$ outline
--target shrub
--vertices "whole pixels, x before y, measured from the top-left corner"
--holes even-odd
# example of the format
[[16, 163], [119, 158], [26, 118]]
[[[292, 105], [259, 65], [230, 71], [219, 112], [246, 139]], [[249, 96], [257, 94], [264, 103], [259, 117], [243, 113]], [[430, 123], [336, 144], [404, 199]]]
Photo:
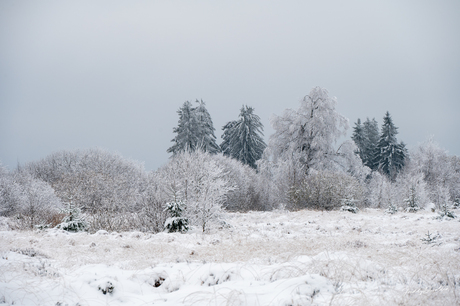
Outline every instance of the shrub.
[[292, 206], [297, 209], [306, 208], [326, 210], [339, 209], [342, 205], [343, 199], [355, 199], [354, 202], [359, 205], [362, 203], [363, 197], [363, 193], [362, 188], [357, 179], [343, 173], [336, 173], [325, 171], [321, 171], [309, 175], [302, 183], [299, 187], [293, 187], [289, 192], [289, 199]]

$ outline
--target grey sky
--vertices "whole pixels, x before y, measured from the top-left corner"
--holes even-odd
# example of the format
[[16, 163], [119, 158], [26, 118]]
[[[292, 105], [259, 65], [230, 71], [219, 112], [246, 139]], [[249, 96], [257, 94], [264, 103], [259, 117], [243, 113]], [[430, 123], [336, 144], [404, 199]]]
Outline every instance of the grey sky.
[[452, 154], [460, 155], [460, 1], [393, 1], [71, 1], [0, 1], [0, 162], [11, 169], [17, 164], [39, 159], [57, 150], [66, 149], [101, 147], [143, 162], [148, 170], [153, 170], [167, 162], [172, 130], [177, 124], [177, 109], [187, 100], [203, 99], [213, 119], [219, 144], [222, 126], [228, 121], [236, 119], [243, 104], [252, 105], [264, 124], [266, 140], [272, 132], [269, 121], [272, 114], [281, 114], [285, 108], [297, 108], [301, 99], [315, 86], [325, 87], [338, 101], [338, 111], [350, 119], [351, 127], [358, 118], [375, 117], [381, 125], [384, 114], [388, 109], [400, 133], [397, 138], [412, 147], [432, 134], [438, 143]]

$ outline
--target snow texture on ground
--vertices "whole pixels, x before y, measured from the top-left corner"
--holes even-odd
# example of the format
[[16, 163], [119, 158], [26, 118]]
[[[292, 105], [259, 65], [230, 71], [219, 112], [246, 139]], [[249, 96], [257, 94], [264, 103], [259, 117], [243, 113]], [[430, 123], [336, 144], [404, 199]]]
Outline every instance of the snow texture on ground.
[[0, 305], [186, 305], [456, 305], [460, 303], [460, 220], [438, 220], [435, 213], [425, 211], [389, 215], [380, 210], [367, 209], [359, 213], [306, 211], [291, 212], [283, 211], [239, 213], [229, 213], [225, 215], [227, 226], [216, 228], [206, 235], [194, 230], [186, 234], [172, 233], [147, 234], [139, 232], [111, 233], [100, 231], [94, 234], [82, 233], [68, 233], [61, 230], [29, 231], [10, 231], [0, 219]]

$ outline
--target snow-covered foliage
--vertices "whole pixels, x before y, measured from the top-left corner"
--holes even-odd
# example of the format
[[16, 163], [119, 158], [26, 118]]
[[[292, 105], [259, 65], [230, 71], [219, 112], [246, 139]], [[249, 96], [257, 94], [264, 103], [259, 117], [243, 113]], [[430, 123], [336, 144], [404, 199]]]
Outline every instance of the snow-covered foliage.
[[88, 225], [84, 217], [81, 212], [80, 208], [73, 203], [72, 198], [70, 197], [66, 208], [61, 211], [65, 216], [60, 224], [57, 225], [57, 227], [66, 231], [74, 232], [83, 231], [87, 229]]
[[29, 163], [20, 167], [21, 171], [29, 173], [37, 180], [45, 182], [51, 186], [58, 198], [66, 204], [71, 197], [75, 206], [81, 209], [86, 216], [86, 220], [89, 226], [88, 230], [94, 232], [101, 229], [110, 231], [135, 229], [151, 231], [162, 230], [166, 215], [162, 212], [165, 201], [157, 191], [156, 177], [145, 172], [142, 165], [134, 161], [123, 158], [119, 155], [98, 149], [89, 150], [63, 151], [54, 153], [39, 161]]
[[[267, 181], [272, 181], [271, 192], [275, 202], [291, 205], [293, 200], [298, 197], [294, 195], [309, 176], [316, 172], [336, 173], [345, 177], [351, 175], [363, 183], [370, 170], [362, 164], [361, 160], [355, 153], [358, 147], [351, 141], [346, 141], [337, 148], [334, 146], [339, 138], [345, 135], [349, 121], [335, 110], [336, 99], [329, 97], [328, 92], [324, 89], [316, 87], [302, 101], [298, 110], [287, 109], [282, 116], [274, 116], [271, 121], [275, 133], [271, 135], [268, 146], [258, 164], [260, 174]], [[321, 204], [320, 207], [329, 207], [329, 204]], [[341, 205], [332, 205], [337, 209]], [[296, 200], [294, 206], [299, 205]]]
[[205, 106], [205, 102], [197, 100], [198, 106], [194, 108], [189, 101], [184, 102], [183, 106], [178, 110], [179, 118], [178, 126], [173, 129], [173, 131], [177, 136], [171, 141], [175, 143], [166, 152], [171, 153], [174, 155], [184, 152], [192, 152], [198, 149], [212, 154], [220, 152], [220, 148], [217, 144], [214, 132], [215, 131], [211, 117]]
[[404, 201], [406, 204], [406, 211], [409, 212], [416, 212], [420, 209], [419, 202], [419, 198], [418, 198], [415, 186], [411, 186], [409, 190], [408, 198], [404, 199]]
[[15, 214], [19, 208], [22, 202], [22, 196], [21, 187], [15, 180], [13, 175], [11, 174], [4, 168], [0, 166], [0, 216], [11, 216]]
[[342, 205], [340, 209], [340, 210], [354, 213], [358, 213], [359, 212], [359, 208], [356, 206], [356, 202], [354, 199], [346, 198], [342, 200]]
[[159, 170], [159, 173], [166, 183], [163, 187], [169, 198], [186, 203], [186, 207], [187, 217], [193, 226], [200, 226], [204, 232], [212, 221], [218, 219], [223, 210], [223, 206], [228, 192], [234, 189], [229, 183], [225, 170], [210, 154], [198, 150], [194, 152], [185, 152], [175, 155], [168, 164]]
[[388, 208], [384, 211], [389, 214], [394, 214], [398, 212], [398, 207], [397, 209], [396, 205], [392, 204], [390, 204]]
[[427, 193], [432, 202], [436, 203], [438, 210], [443, 203], [443, 199], [439, 197], [439, 188], [446, 188], [449, 195], [449, 200], [453, 201], [460, 196], [460, 158], [457, 156], [449, 156], [445, 150], [440, 148], [431, 137], [430, 139], [421, 144], [411, 152], [411, 160], [408, 169], [411, 175], [422, 175], [427, 187]]
[[396, 205], [396, 191], [391, 182], [387, 177], [383, 175], [378, 172], [372, 172], [369, 179], [368, 178], [366, 197], [366, 206], [374, 208], [385, 208]]
[[341, 173], [337, 173], [325, 171], [311, 173], [297, 188], [292, 187], [289, 193], [291, 203], [298, 209], [303, 208], [327, 210], [338, 209], [343, 206], [343, 199], [353, 199], [354, 205], [361, 205], [363, 201], [363, 190], [359, 182], [354, 178], [348, 175]]
[[270, 138], [267, 150], [268, 157], [275, 162], [279, 160], [292, 160], [292, 162], [300, 162], [303, 168], [303, 173], [308, 173], [310, 169], [323, 170], [330, 162], [331, 158], [335, 155], [336, 151], [334, 145], [339, 138], [345, 135], [348, 128], [348, 119], [339, 114], [335, 109], [337, 103], [335, 98], [329, 97], [327, 90], [316, 86], [302, 101], [298, 110], [286, 109], [282, 116], [275, 116], [270, 120], [275, 132]]
[[168, 202], [165, 206], [165, 210], [169, 213], [170, 217], [166, 219], [164, 226], [168, 232], [179, 232], [184, 233], [188, 231], [188, 227], [189, 221], [185, 216], [184, 218], [186, 206], [183, 202], [179, 201], [177, 202]]
[[440, 206], [438, 213], [439, 213], [439, 217], [443, 218], [444, 217], [452, 218], [456, 218], [456, 216], [452, 210], [453, 204], [450, 200], [449, 192], [447, 188], [439, 186], [438, 189], [438, 194], [437, 199], [438, 197], [439, 208]]
[[379, 140], [377, 144], [377, 158], [378, 170], [385, 174], [393, 181], [395, 180], [398, 173], [404, 166], [407, 155], [407, 150], [403, 142], [399, 143], [398, 144], [396, 136], [398, 134], [397, 127], [393, 123], [392, 119], [388, 111], [384, 117]]
[[420, 173], [411, 173], [407, 171], [403, 171], [398, 177], [394, 185], [396, 190], [398, 194], [398, 199], [403, 199], [403, 203], [398, 203], [399, 205], [407, 208], [409, 207], [413, 207], [413, 210], [417, 207], [422, 208], [426, 206], [430, 201], [427, 191], [427, 185]]
[[269, 212], [227, 213], [225, 218], [230, 227], [216, 228], [204, 236], [199, 229], [193, 229], [185, 234], [175, 233], [106, 232], [88, 233], [71, 233], [55, 229], [40, 231], [14, 231], [0, 230], [0, 300], [3, 305], [109, 305], [113, 306], [130, 305], [256, 305], [458, 305], [460, 301], [459, 222], [455, 220], [434, 220], [435, 213], [423, 210], [415, 214], [388, 215], [377, 209], [362, 209], [359, 214], [345, 213], [339, 211], [323, 212], [303, 210], [297, 212], [275, 211]]
[[378, 151], [377, 144], [378, 146], [379, 137], [378, 124], [374, 117], [372, 121], [367, 117], [366, 121], [361, 124], [360, 118], [355, 124], [353, 131], [352, 139], [355, 143], [357, 147], [356, 151], [359, 156], [364, 164], [372, 170], [378, 170]]
[[[15, 195], [20, 197], [13, 199], [14, 206], [13, 210], [10, 214], [14, 214], [17, 220], [18, 225], [23, 228], [45, 227], [51, 225], [53, 216], [58, 213], [62, 207], [62, 203], [55, 194], [55, 192], [49, 184], [40, 180], [34, 178], [26, 172], [22, 172], [15, 173], [13, 181], [11, 181], [13, 188], [18, 188], [18, 190], [13, 192], [19, 192]], [[11, 207], [11, 203], [7, 206]]]
[[227, 210], [234, 211], [263, 210], [270, 210], [269, 202], [267, 198], [267, 194], [263, 192], [261, 178], [252, 167], [243, 164], [235, 159], [222, 155], [214, 155], [212, 158], [216, 161], [218, 165], [222, 167], [226, 173], [225, 177], [228, 181], [229, 185], [234, 187], [227, 194], [224, 201], [224, 206]]
[[197, 149], [213, 154], [219, 153], [221, 150], [219, 146], [216, 141], [216, 137], [214, 133], [215, 129], [210, 115], [206, 108], [203, 100], [197, 101], [195, 102], [199, 104], [194, 111], [196, 115], [197, 119], [199, 123], [197, 136], [199, 141]]
[[252, 168], [256, 168], [256, 161], [260, 159], [266, 147], [266, 145], [262, 137], [263, 135], [263, 126], [260, 120], [260, 117], [255, 114], [253, 107], [243, 106], [240, 111], [239, 120], [228, 122], [223, 128], [224, 132], [222, 136], [223, 140], [221, 147], [223, 154], [239, 160], [239, 161], [252, 167]]

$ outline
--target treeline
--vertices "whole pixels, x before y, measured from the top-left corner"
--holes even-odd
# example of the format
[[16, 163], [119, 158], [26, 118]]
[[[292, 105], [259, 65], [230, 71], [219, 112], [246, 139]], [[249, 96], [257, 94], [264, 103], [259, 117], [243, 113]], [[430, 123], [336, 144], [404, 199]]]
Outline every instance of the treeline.
[[348, 128], [348, 120], [336, 111], [336, 100], [324, 89], [316, 87], [302, 100], [298, 109], [287, 109], [282, 115], [272, 117], [271, 123], [275, 131], [266, 145], [262, 138], [263, 127], [253, 107], [243, 106], [237, 119], [224, 125], [221, 145], [217, 144], [212, 121], [203, 101], [198, 101], [195, 107], [188, 101], [178, 111], [179, 119], [172, 145], [167, 151], [172, 154], [169, 162], [158, 170], [147, 173], [139, 163], [100, 149], [56, 152], [41, 160], [21, 165], [11, 173], [0, 167], [0, 215], [9, 218], [12, 228], [58, 227], [69, 230], [90, 230], [124, 231], [133, 230], [157, 232], [171, 227], [175, 217], [186, 229], [190, 224], [205, 231], [213, 226], [226, 226], [221, 218], [223, 210], [236, 211], [283, 209], [317, 209], [326, 210], [339, 209], [344, 206], [381, 208], [393, 213], [400, 209], [414, 212], [430, 203], [444, 215], [460, 203], [460, 157], [449, 155], [430, 139], [409, 152], [403, 143], [396, 140], [397, 130], [389, 113], [385, 114], [380, 130], [376, 120], [357, 121], [354, 126], [352, 139], [337, 143], [345, 135]]

